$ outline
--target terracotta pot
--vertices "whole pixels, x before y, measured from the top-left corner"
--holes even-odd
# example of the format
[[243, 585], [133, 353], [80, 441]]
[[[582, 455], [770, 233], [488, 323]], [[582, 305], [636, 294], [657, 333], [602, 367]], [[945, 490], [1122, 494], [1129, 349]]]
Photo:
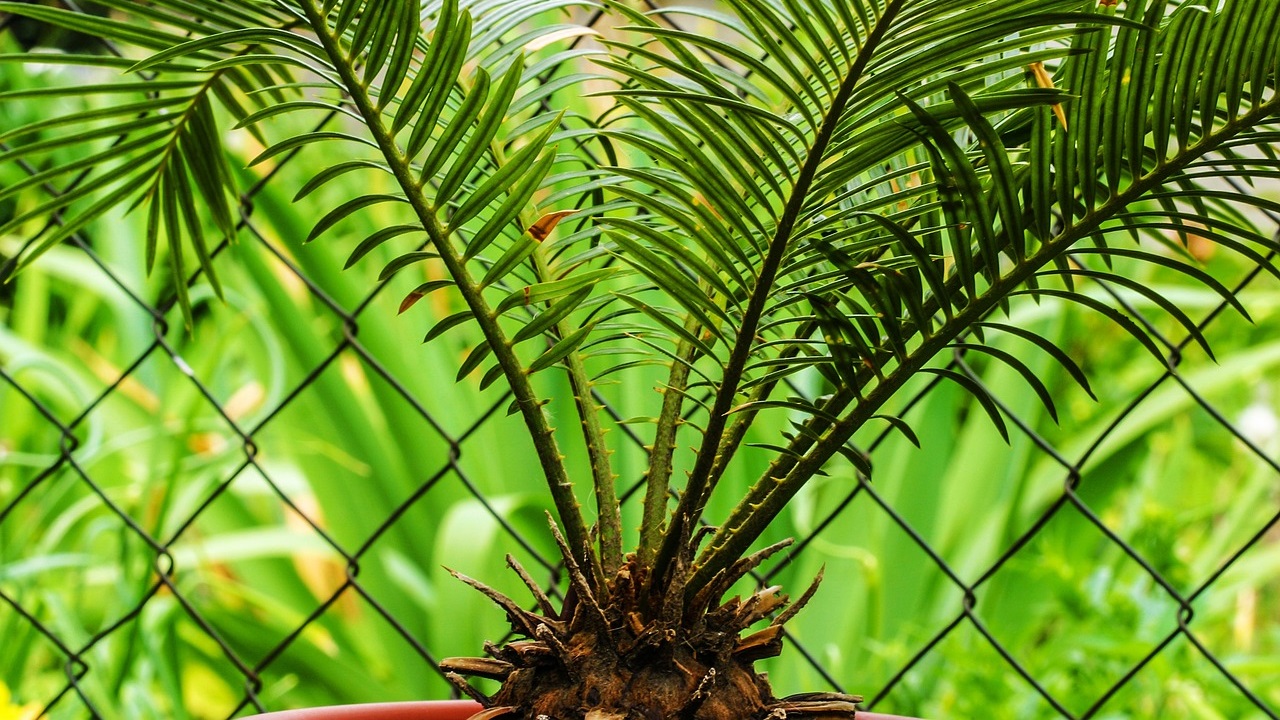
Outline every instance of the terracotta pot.
[[[285, 711], [252, 716], [255, 720], [465, 720], [480, 709], [480, 705], [472, 701], [453, 700], [449, 701], [427, 701], [335, 706]], [[858, 712], [856, 720], [914, 720], [900, 716]]]
[[482, 707], [477, 703], [469, 700], [449, 700], [363, 704], [321, 707], [277, 712], [251, 716], [255, 720], [466, 720]]

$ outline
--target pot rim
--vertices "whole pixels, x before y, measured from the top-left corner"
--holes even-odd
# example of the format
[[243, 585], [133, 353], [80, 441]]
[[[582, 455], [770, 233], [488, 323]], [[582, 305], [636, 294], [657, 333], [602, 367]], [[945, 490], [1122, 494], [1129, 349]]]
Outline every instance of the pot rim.
[[[482, 708], [481, 704], [468, 700], [437, 700], [433, 701], [412, 701], [328, 706], [266, 713], [246, 717], [241, 720], [464, 720]], [[919, 720], [904, 716], [858, 711], [855, 720]]]

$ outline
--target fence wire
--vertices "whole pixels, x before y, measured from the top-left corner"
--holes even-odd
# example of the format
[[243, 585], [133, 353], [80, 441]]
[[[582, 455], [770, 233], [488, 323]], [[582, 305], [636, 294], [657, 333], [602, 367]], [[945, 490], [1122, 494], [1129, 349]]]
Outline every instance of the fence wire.
[[[331, 346], [314, 349], [320, 360], [249, 422], [188, 358], [173, 295], [153, 300], [82, 232], [66, 243], [123, 299], [124, 311], [148, 317], [152, 331], [142, 351], [106, 372], [102, 388], [71, 411], [31, 385], [29, 367], [13, 365], [0, 344], [1, 409], [10, 418], [19, 404], [40, 417], [42, 443], [50, 452], [38, 463], [26, 447], [27, 472], [0, 483], [0, 542], [38, 553], [20, 556], [0, 547], [0, 646], [33, 636], [62, 667], [64, 682], [26, 687], [22, 661], [0, 671], [14, 697], [39, 706], [39, 717], [136, 717], [124, 697], [112, 707], [85, 685], [114, 671], [95, 662], [95, 647], [136, 634], [148, 605], [174, 601], [202, 634], [186, 641], [211, 648], [210, 654], [242, 680], [241, 696], [214, 716], [234, 717], [281, 708], [280, 698], [264, 697], [265, 680], [298, 641], [353, 600], [382, 618], [422, 662], [421, 669], [435, 670], [441, 654], [403, 613], [403, 603], [372, 592], [360, 575], [376, 546], [387, 533], [405, 532], [406, 515], [432, 511], [426, 498], [442, 484], [462, 488], [505, 535], [503, 542], [533, 557], [550, 593], [557, 593], [560, 567], [483, 490], [462, 458], [493, 451], [476, 440], [479, 430], [502, 415], [510, 397], [497, 397], [468, 417], [444, 416], [363, 340], [362, 321], [387, 282], [354, 301], [334, 297], [316, 273], [303, 267], [272, 232], [253, 218], [258, 198], [295, 158], [289, 154], [241, 196], [238, 241], [263, 251], [309, 303], [322, 308], [337, 328]], [[1009, 695], [1034, 695], [1019, 717], [1112, 718], [1108, 705], [1173, 646], [1183, 642], [1262, 717], [1280, 718], [1272, 690], [1280, 671], [1263, 681], [1274, 659], [1217, 651], [1197, 633], [1197, 605], [1255, 550], [1276, 543], [1280, 512], [1280, 466], [1262, 442], [1213, 402], [1180, 367], [1192, 339], [1167, 333], [1123, 292], [1101, 285], [1115, 305], [1137, 320], [1163, 348], [1168, 369], [1127, 396], [1105, 397], [1115, 412], [1082, 443], [1063, 448], [1041, 433], [1039, 421], [1005, 401], [972, 357], [957, 352], [950, 365], [986, 388], [1001, 407], [1014, 441], [1054, 468], [1061, 485], [1026, 526], [1004, 529], [994, 562], [962, 565], [937, 546], [937, 533], [925, 529], [869, 476], [859, 473], [847, 491], [828, 498], [782, 562], [755, 577], [764, 586], [825, 543], [853, 541], [834, 528], [858, 506], [908, 537], [954, 598], [941, 622], [912, 646], [898, 649], [896, 669], [869, 687], [865, 678], [829, 670], [823, 637], [791, 632], [788, 661], [806, 664], [834, 690], [865, 693], [865, 708], [893, 711], [931, 667], [941, 646], [967, 634], [976, 663], [1002, 663]], [[1259, 505], [1271, 513], [1200, 578], [1168, 578], [1160, 560], [1121, 533], [1084, 490], [1100, 449], [1127, 433], [1127, 422], [1145, 413], [1169, 387], [1182, 394], [1252, 462], [1264, 468], [1271, 493], [1238, 501]], [[1090, 693], [1045, 679], [1045, 669], [1067, 658], [1037, 658], [1038, 648], [1011, 645], [987, 609], [992, 584], [1063, 517], [1096, 531], [1107, 545], [1137, 566], [1158, 591], [1169, 632], [1130, 651], [1130, 661]], [[421, 421], [420, 431], [442, 448], [431, 467], [415, 469], [417, 484], [358, 542], [340, 541], [276, 466], [264, 460], [273, 427], [308, 395], [322, 391], [323, 378], [354, 362]], [[247, 653], [210, 618], [205, 598], [182, 582], [184, 548], [233, 485], [257, 478], [342, 568], [314, 609], [264, 652]], [[164, 532], [122, 500], [113, 483], [83, 461], [87, 445], [114, 441], [94, 426], [95, 415], [118, 396], [136, 392], [141, 377], [158, 369], [182, 375], [195, 401], [214, 414], [239, 447], [236, 467], [202, 492], [189, 514]], [[132, 605], [88, 634], [68, 626], [47, 598], [24, 593], [24, 571], [53, 568], [68, 558], [39, 556], [39, 547], [19, 544], [43, 500], [70, 487], [87, 494], [87, 512], [105, 513], [128, 556], [121, 564], [146, 563], [149, 580]], [[1268, 280], [1256, 269], [1233, 281], [1232, 293], [1239, 298]], [[1228, 311], [1228, 301], [1204, 310], [1198, 324], [1206, 335]], [[904, 414], [940, 391], [937, 381], [918, 388], [902, 405]], [[16, 462], [15, 438], [0, 426], [0, 461]], [[887, 431], [861, 448], [877, 468]], [[51, 196], [73, 191], [85, 174], [60, 187], [41, 186]], [[622, 433], [643, 454], [643, 439], [622, 424]], [[56, 214], [28, 245], [63, 222]], [[1121, 622], [1110, 627], [1117, 636], [1133, 631]], [[1235, 671], [1252, 663], [1265, 667], [1257, 673]], [[231, 252], [226, 243], [213, 251], [216, 259]], [[1080, 639], [1078, 652], [1089, 653], [1088, 637]], [[617, 420], [624, 414], [599, 397]], [[6, 717], [6, 698], [0, 693], [0, 717]], [[639, 481], [624, 496], [634, 497]]]

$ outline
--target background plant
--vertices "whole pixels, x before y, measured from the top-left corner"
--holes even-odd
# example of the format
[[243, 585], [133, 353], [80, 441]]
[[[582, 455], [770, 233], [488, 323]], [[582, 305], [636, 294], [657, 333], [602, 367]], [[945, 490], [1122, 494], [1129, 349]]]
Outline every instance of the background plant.
[[[151, 323], [149, 318], [143, 318], [139, 328], [135, 328], [133, 337], [137, 338], [141, 338], [141, 345], [137, 345], [128, 350], [121, 349], [118, 356], [121, 360], [114, 366], [117, 368], [127, 366], [130, 361], [136, 356], [133, 353], [140, 347], [146, 347], [149, 343], [151, 339], [148, 332], [148, 327]], [[330, 333], [327, 337], [330, 338], [341, 337], [340, 329], [341, 323], [340, 318], [330, 314], [326, 317], [326, 313], [322, 310], [318, 313], [321, 317], [313, 323], [319, 332], [318, 337], [325, 337], [324, 332]], [[163, 335], [170, 344], [170, 348], [177, 350], [183, 357], [187, 357], [195, 353], [204, 352], [198, 348], [202, 346], [198, 342], [192, 341], [189, 348], [186, 344], [187, 341], [180, 331], [174, 331], [170, 334]], [[307, 338], [305, 335], [300, 336], [300, 332], [297, 327], [297, 324], [293, 324], [294, 326], [292, 330], [285, 330], [285, 332], [292, 332], [290, 336], [291, 340], [296, 339], [298, 342], [291, 342], [292, 347], [289, 351], [301, 354], [305, 351], [299, 348], [308, 347]], [[131, 569], [134, 574], [135, 584], [139, 587], [145, 587], [149, 577], [149, 568], [147, 562], [135, 563], [139, 566]], [[195, 311], [196, 308], [206, 308], [200, 312], [208, 312], [212, 314], [220, 312], [217, 305], [205, 305], [201, 303], [201, 299], [198, 294], [192, 297], [195, 301], [192, 305], [193, 309], [192, 316], [192, 320], [193, 326], [197, 325], [196, 321], [199, 316]], [[357, 462], [361, 462], [360, 458], [380, 457], [378, 452], [369, 453], [369, 448], [377, 448], [377, 441], [367, 440], [367, 444], [357, 453], [352, 453], [348, 454], [348, 458], [357, 458]], [[961, 396], [957, 396], [952, 399], [953, 405], [951, 406], [958, 408], [957, 412], [968, 412], [971, 416], [977, 411], [971, 400], [966, 400]], [[210, 409], [207, 404], [198, 398], [198, 392], [188, 385], [185, 390], [189, 398], [195, 398], [189, 401], [192, 407], [200, 408], [203, 407], [205, 416], [211, 415]], [[49, 329], [37, 320], [40, 316], [39, 309], [40, 305], [33, 302], [21, 306], [25, 308], [37, 308], [33, 311], [32, 320], [27, 321], [27, 325], [31, 327], [36, 328], [43, 332]], [[345, 424], [334, 432], [334, 436], [341, 436], [344, 442], [349, 442], [358, 447], [358, 440], [354, 438], [348, 440], [346, 436], [350, 434], [352, 428], [359, 427], [362, 423], [352, 423], [348, 425]], [[291, 231], [286, 224], [283, 228], [276, 228], [280, 238], [290, 238], [294, 240], [306, 235], [296, 228]], [[297, 258], [299, 262], [303, 262], [305, 258], [312, 257], [312, 253], [319, 253], [324, 251], [319, 250], [319, 244], [315, 244], [304, 250], [297, 250], [293, 257]], [[215, 392], [214, 398], [221, 402], [226, 402], [226, 398], [232, 397], [232, 394], [227, 391], [234, 387], [238, 387], [232, 375], [232, 379], [227, 381], [228, 383], [226, 390], [220, 393]], [[384, 389], [382, 396], [384, 404], [391, 407], [401, 404], [396, 401], [396, 393], [392, 392], [388, 392]], [[435, 396], [442, 391], [439, 389], [441, 384], [437, 382], [423, 386], [431, 389], [425, 394], [428, 396]], [[1253, 400], [1252, 396], [1245, 398], [1237, 398], [1231, 405], [1236, 408], [1242, 408]], [[350, 406], [342, 409], [349, 411], [354, 410], [356, 406], [364, 406], [368, 412], [369, 401], [361, 401], [358, 399], [353, 400]], [[882, 483], [891, 487], [891, 483], [886, 483], [886, 478], [882, 467], [878, 465], [876, 476], [878, 485]], [[126, 596], [126, 600], [121, 603], [121, 608], [127, 608], [132, 606], [140, 595], [140, 592], [132, 596]], [[300, 416], [306, 419], [298, 421], [305, 426], [314, 424], [315, 413], [305, 413]], [[313, 470], [306, 475], [309, 483], [313, 483], [318, 482], [313, 479], [318, 475], [322, 477], [326, 474], [322, 469], [318, 470]], [[360, 583], [363, 585], [374, 581], [374, 578], [370, 578], [366, 576], [366, 572], [372, 568], [362, 566], [362, 573], [360, 577]], [[370, 331], [365, 322], [361, 322], [360, 337], [362, 343], [366, 342], [373, 343], [370, 341], [366, 341], [367, 335]], [[157, 354], [157, 360], [153, 361], [157, 366], [166, 365], [162, 360], [169, 353], [169, 349], [167, 348]], [[1117, 362], [1122, 365], [1140, 362], [1132, 357], [1132, 352], [1127, 356], [1121, 357]], [[1068, 576], [1064, 582], [1065, 586], [1075, 587], [1079, 585], [1078, 580], [1078, 576]], [[413, 368], [417, 363], [413, 360], [406, 359], [401, 362], [406, 363], [402, 366], [409, 369], [408, 375], [415, 375]], [[360, 417], [359, 413], [353, 414], [342, 414], [331, 411], [325, 416], [332, 417], [341, 417], [345, 418], [356, 417]], [[1043, 493], [1046, 491], [1041, 490], [1042, 495], [1038, 498], [1034, 498], [1035, 493], [1031, 493], [1032, 498], [1026, 501], [1034, 508], [1037, 502], [1044, 503]], [[334, 197], [337, 198], [349, 197], [351, 195], [344, 193], [340, 186], [333, 186]], [[359, 503], [343, 505], [340, 501], [333, 501], [332, 507], [346, 509], [355, 507], [359, 507]], [[954, 597], [950, 598], [943, 597], [944, 592], [939, 591], [939, 596], [941, 599], [937, 601], [940, 605], [950, 600], [952, 608], [956, 607]], [[797, 511], [797, 522], [802, 529], [805, 522], [812, 522], [804, 520], [806, 516], [802, 513], [803, 507]], [[371, 389], [367, 391], [368, 395], [373, 396], [378, 394], [378, 384], [375, 380], [370, 382]], [[29, 403], [25, 403], [21, 400], [15, 400], [16, 406], [27, 408], [23, 412], [29, 413], [33, 412]], [[371, 530], [366, 529], [354, 531], [357, 542], [365, 536]], [[512, 489], [518, 491], [522, 489], [529, 490], [528, 483], [513, 483]], [[824, 483], [815, 491], [823, 491], [824, 489], [836, 486], [836, 480]], [[395, 304], [395, 302], [398, 298], [384, 300], [383, 302], [388, 303], [387, 311], [384, 316], [389, 316], [392, 310], [390, 306]], [[309, 463], [324, 462], [311, 457], [305, 457], [298, 460], [299, 463]], [[44, 439], [46, 448], [53, 448], [52, 452], [56, 452], [56, 436], [53, 440], [53, 444], [49, 445], [49, 436]], [[422, 442], [415, 438], [405, 443], [407, 446], [420, 447]], [[940, 453], [936, 450], [930, 450], [929, 446], [930, 442], [925, 442], [926, 447], [925, 451], [936, 453], [941, 457], [945, 457], [950, 453]], [[177, 379], [176, 383], [181, 387], [187, 382], [184, 377], [179, 377], [182, 373], [175, 373]], [[239, 451], [237, 439], [232, 432], [231, 437], [232, 443], [228, 446]], [[216, 418], [210, 418], [205, 421], [210, 423], [215, 427], [221, 427], [225, 428], [225, 424], [219, 425]], [[287, 285], [275, 294], [278, 296], [283, 296], [287, 297], [289, 291]], [[78, 404], [75, 399], [68, 401], [68, 405], [72, 408], [77, 408], [82, 407], [82, 404]], [[976, 428], [987, 421], [979, 417], [974, 419], [973, 423]], [[96, 409], [89, 417], [104, 417], [98, 414], [105, 412], [105, 406], [102, 410]], [[405, 423], [398, 423], [388, 420], [382, 421], [392, 426], [405, 427]], [[141, 218], [126, 218], [122, 220], [116, 220], [119, 222], [140, 222]], [[258, 353], [252, 352], [250, 348], [242, 348], [246, 355], [256, 356]], [[327, 289], [333, 287], [339, 287], [342, 281], [337, 281], [337, 285], [331, 285], [327, 282], [322, 285]], [[269, 268], [273, 266], [274, 261], [268, 256], [266, 259], [266, 266]], [[110, 343], [97, 342], [94, 347], [100, 347], [105, 346], [109, 348], [111, 347]], [[466, 347], [475, 341], [465, 341], [454, 347]], [[379, 423], [376, 419], [371, 422], [364, 425], [375, 428]], [[303, 368], [309, 367], [315, 367], [304, 361], [299, 363], [299, 366]], [[279, 216], [287, 216], [287, 210], [280, 209], [277, 212]], [[268, 206], [259, 201], [257, 205], [259, 211]], [[288, 377], [295, 378], [306, 377], [299, 371], [298, 373]], [[262, 405], [267, 408], [271, 408], [275, 406], [272, 402], [266, 402]], [[81, 313], [87, 313], [91, 316], [98, 313], [90, 310], [82, 310]], [[774, 528], [778, 533], [784, 533], [787, 529], [784, 527]], [[780, 418], [776, 424], [785, 427], [785, 419]], [[423, 425], [419, 419], [418, 421], [411, 421], [407, 423], [410, 427], [416, 422], [419, 426]], [[339, 386], [345, 384], [331, 379], [330, 384]], [[897, 441], [888, 441], [886, 448], [892, 448]], [[904, 470], [903, 475], [904, 480], [910, 476], [909, 470]], [[240, 478], [235, 481], [237, 487], [245, 484]], [[970, 497], [977, 498], [981, 497], [980, 493], [974, 491]], [[1219, 541], [1225, 545], [1232, 545], [1231, 540], [1223, 540]], [[1202, 564], [1212, 565], [1213, 560], [1202, 560]], [[134, 267], [134, 278], [140, 277], [137, 271], [137, 264]], [[28, 507], [32, 505], [31, 500], [23, 503], [22, 507]], [[118, 376], [113, 376], [109, 370], [104, 375], [113, 379]], [[243, 245], [230, 252], [243, 252]], [[281, 383], [281, 387], [288, 387], [292, 385], [292, 382]], [[325, 513], [325, 515], [331, 522], [334, 515], [330, 513]], [[908, 542], [903, 542], [902, 546], [909, 549], [912, 545]], [[491, 572], [484, 576], [488, 579], [495, 577], [494, 573]], [[976, 560], [967, 561], [973, 563], [975, 568], [981, 564]], [[74, 331], [69, 333], [69, 337], [75, 337], [79, 331]], [[868, 507], [867, 512], [878, 515], [879, 513]], [[162, 435], [162, 431], [153, 431], [153, 434], [158, 437]], [[410, 412], [404, 417], [416, 417], [416, 413]], [[860, 591], [855, 586], [851, 591], [852, 594], [856, 594]], [[294, 286], [294, 298], [298, 297], [296, 283]], [[449, 650], [446, 652], [459, 652], [467, 648], [460, 648], [456, 650]], [[989, 371], [980, 368], [984, 375], [988, 372], [994, 372], [995, 368]], [[384, 219], [384, 221], [372, 226], [377, 227], [386, 224]], [[42, 424], [33, 422], [32, 427], [41, 427]], [[751, 468], [749, 467], [742, 471], [746, 474], [751, 472]], [[74, 410], [71, 410], [66, 417], [70, 417], [74, 416]], [[953, 516], [950, 522], [954, 525], [958, 521]], [[367, 190], [362, 184], [357, 184], [352, 187], [358, 187]], [[406, 287], [406, 291], [413, 287], [413, 283], [409, 283]], [[314, 362], [317, 356], [311, 355], [308, 359]], [[337, 460], [333, 461], [341, 465], [341, 456], [339, 455]], [[816, 552], [813, 547], [820, 547], [816, 545], [805, 552]], [[367, 287], [368, 280], [364, 280], [366, 284], [362, 285], [357, 285], [357, 287]], [[377, 476], [378, 473], [369, 472], [367, 476]], [[272, 215], [272, 220], [273, 226], [276, 221], [276, 215]], [[36, 286], [33, 292], [38, 295], [39, 286]], [[889, 527], [886, 532], [893, 534], [893, 528]], [[366, 488], [362, 488], [361, 498], [368, 494], [363, 492]], [[185, 614], [177, 612], [177, 616], [181, 619]], [[224, 622], [234, 622], [234, 618], [228, 618]], [[153, 294], [146, 297], [153, 297], [159, 292], [153, 290]], [[1003, 388], [1010, 383], [1002, 383], [998, 386]], [[389, 415], [393, 413], [384, 408], [384, 413]], [[47, 455], [42, 459], [46, 461], [53, 455]], [[24, 482], [19, 482], [18, 487], [25, 487]], [[1072, 537], [1078, 537], [1080, 533], [1069, 534]], [[474, 570], [470, 574], [481, 574], [478, 570]], [[828, 548], [828, 550], [840, 550], [839, 546], [834, 548]], [[237, 673], [231, 672], [230, 677], [235, 678]], [[1094, 326], [1093, 331], [1096, 337], [1098, 330]], [[351, 470], [354, 466], [348, 464], [346, 469]], [[185, 516], [175, 513], [175, 517], [181, 518]], [[314, 493], [318, 496], [325, 494], [318, 491]], [[72, 287], [72, 294], [78, 294], [73, 291], [79, 288]], [[839, 552], [831, 552], [830, 554], [839, 556]], [[456, 365], [457, 360], [456, 355], [453, 359], [454, 364]], [[128, 248], [124, 248], [120, 252], [128, 252]], [[314, 594], [323, 595], [326, 594], [322, 591]], [[355, 272], [360, 272], [359, 267], [357, 264]], [[309, 453], [304, 453], [300, 451], [298, 455], [306, 455]], [[223, 273], [233, 272], [232, 270], [224, 270]], [[941, 413], [940, 417], [946, 417], [946, 413]], [[128, 533], [123, 533], [122, 537], [128, 537]], [[415, 550], [410, 550], [412, 554], [420, 551]], [[331, 273], [334, 267], [330, 265], [329, 269]], [[313, 258], [310, 262], [320, 262]], [[47, 423], [42, 423], [47, 431]], [[18, 308], [19, 304], [15, 302], [14, 307]], [[907, 450], [899, 450], [900, 453], [905, 453]], [[1009, 521], [1004, 524], [1017, 524]], [[397, 378], [401, 376], [401, 373], [396, 373]], [[323, 263], [319, 263], [318, 267], [323, 267]], [[338, 292], [330, 290], [336, 296]], [[1028, 399], [1032, 396], [1029, 395], [1022, 400]], [[955, 529], [948, 532], [953, 533], [957, 532]], [[94, 470], [95, 476], [100, 471]], [[284, 565], [284, 563], [277, 563], [277, 566]], [[1002, 574], [1009, 571], [1002, 569]], [[70, 479], [75, 480], [74, 473]], [[230, 334], [224, 334], [223, 337], [228, 337]], [[73, 482], [72, 485], [79, 485], [79, 483]], [[28, 626], [24, 623], [22, 623], [23, 628]], [[381, 442], [385, 442], [387, 438], [383, 438]], [[801, 685], [795, 689], [798, 689], [806, 685]], [[282, 202], [278, 204], [283, 207], [284, 203]], [[921, 433], [922, 437], [927, 440], [923, 433]], [[505, 476], [497, 475], [498, 479]], [[938, 532], [946, 533], [945, 529]], [[846, 477], [846, 482], [852, 478]], [[99, 677], [95, 674], [90, 674], [94, 677]], [[320, 383], [324, 382], [323, 375]], [[299, 222], [298, 225], [304, 225], [304, 223]], [[92, 333], [88, 337], [95, 337]], [[330, 400], [326, 402], [331, 403], [335, 401]], [[948, 407], [944, 403], [941, 407]], [[928, 417], [935, 417], [931, 413]], [[1224, 441], [1229, 445], [1231, 441]], [[327, 613], [324, 617], [331, 617]], [[298, 187], [298, 184], [294, 184], [293, 187]], [[1044, 472], [1053, 472], [1051, 469]], [[927, 503], [927, 494], [924, 499]], [[336, 513], [340, 516], [345, 513]], [[1249, 534], [1246, 530], [1243, 535]], [[796, 582], [789, 583], [794, 586]], [[317, 274], [321, 271], [314, 270]], [[946, 687], [944, 682], [941, 687]], [[354, 222], [358, 218], [352, 218]], [[229, 267], [233, 263], [227, 263]], [[358, 358], [356, 364], [360, 364]], [[422, 448], [426, 451], [430, 448]], [[401, 449], [401, 453], [407, 450]], [[111, 615], [111, 613], [103, 613], [107, 615]], [[472, 643], [473, 647], [475, 643], [473, 639]], [[290, 282], [286, 280], [283, 284]], [[428, 348], [434, 347], [430, 344]], [[415, 358], [421, 356], [410, 356]], [[29, 384], [31, 380], [25, 381]], [[212, 523], [215, 521], [211, 520], [208, 522]], [[336, 585], [332, 585], [329, 587], [336, 587]], [[334, 338], [329, 341], [334, 342]], [[197, 373], [197, 375], [202, 375], [202, 373]], [[802, 390], [797, 390], [797, 392], [802, 392]], [[224, 428], [223, 433], [227, 433]], [[762, 457], [757, 454], [757, 458]], [[1043, 537], [1047, 537], [1050, 535], [1044, 535]], [[624, 403], [623, 408], [627, 407]], [[269, 493], [266, 497], [270, 498]], [[855, 683], [854, 688], [858, 687]], [[142, 227], [137, 229], [141, 231]], [[438, 343], [434, 348], [440, 345]], [[460, 393], [461, 396], [466, 393]], [[537, 503], [542, 501], [533, 501]], [[723, 511], [724, 507], [719, 509]], [[127, 544], [125, 541], [121, 544]], [[98, 548], [102, 545], [96, 545]], [[1094, 581], [1098, 583], [1103, 581]], [[1212, 671], [1209, 676], [1212, 677]], [[376, 412], [371, 414], [377, 415]], [[114, 423], [110, 424], [114, 427]], [[499, 435], [495, 437], [503, 437]], [[321, 465], [321, 469], [325, 466]], [[1259, 476], [1264, 478], [1267, 476]], [[303, 602], [305, 607], [305, 599]], [[255, 244], [250, 244], [255, 247]], [[385, 361], [390, 363], [390, 360]], [[267, 444], [263, 443], [264, 447]], [[384, 482], [380, 479], [379, 482]], [[818, 506], [822, 505], [819, 502]], [[13, 525], [8, 526], [13, 528]], [[384, 542], [380, 539], [379, 542]], [[278, 268], [280, 266], [274, 265]], [[197, 425], [200, 423], [193, 423]], [[342, 496], [335, 496], [340, 498]], [[976, 442], [974, 447], [976, 448]], [[226, 632], [224, 628], [223, 632]]]

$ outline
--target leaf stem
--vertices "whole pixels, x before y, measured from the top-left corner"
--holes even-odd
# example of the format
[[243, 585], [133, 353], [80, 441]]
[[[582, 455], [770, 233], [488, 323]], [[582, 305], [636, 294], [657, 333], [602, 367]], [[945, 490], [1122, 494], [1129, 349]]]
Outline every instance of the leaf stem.
[[868, 34], [825, 115], [776, 227], [747, 306], [717, 392], [689, 480], [656, 560], [652, 583], [664, 583], [671, 564], [680, 548], [690, 540], [691, 529], [701, 516], [713, 487], [712, 470], [719, 460], [719, 449], [729, 414], [734, 405], [745, 368], [756, 343], [756, 332], [786, 254], [796, 224], [808, 200], [809, 191], [825, 158], [828, 147], [854, 91], [862, 80], [867, 66], [906, 0], [889, 0], [875, 25]]
[[[682, 339], [678, 344], [665, 387], [661, 389], [663, 400], [656, 428], [654, 441], [650, 449], [650, 459], [645, 478], [646, 487], [638, 553], [639, 560], [646, 566], [653, 562], [663, 537], [662, 528], [666, 518], [667, 501], [673, 467], [673, 458], [678, 430], [682, 422], [683, 401], [690, 374], [689, 363], [694, 360], [695, 349], [692, 343]], [[684, 328], [692, 334], [699, 330], [699, 323], [691, 317], [686, 317]]]
[[[608, 448], [600, 421], [601, 406], [593, 398], [593, 387], [578, 349], [574, 349], [564, 358], [590, 463], [598, 511], [598, 525], [602, 570], [606, 579], [614, 576], [621, 567], [623, 555], [621, 512], [615, 485], [616, 478], [611, 461], [612, 450]], [[540, 244], [532, 253], [537, 274], [542, 281], [552, 281], [553, 274]], [[573, 332], [567, 321], [561, 320], [555, 324], [558, 336], [565, 337]], [[603, 585], [598, 589], [603, 592]]]
[[[1056, 238], [1045, 242], [1036, 253], [1004, 275], [995, 279], [986, 291], [943, 323], [874, 388], [859, 401], [850, 414], [840, 419], [812, 449], [792, 465], [784, 477], [770, 475], [777, 470], [772, 466], [730, 515], [739, 521], [723, 525], [712, 538], [711, 545], [687, 586], [687, 594], [695, 592], [744, 553], [774, 520], [790, 500], [823, 466], [917, 371], [961, 334], [996, 308], [1038, 271], [1082, 239], [1097, 231], [1101, 224], [1183, 169], [1187, 165], [1256, 123], [1280, 110], [1279, 95], [1226, 124], [1220, 132], [1208, 136], [1170, 161], [1164, 163], [1123, 191], [1114, 195]], [[947, 285], [954, 286], [958, 276], [952, 276]], [[870, 381], [869, 374], [864, 374], [864, 384]]]
[[355, 71], [314, 0], [299, 0], [299, 4], [342, 80], [355, 105], [422, 225], [501, 366], [533, 442], [546, 481], [569, 544], [584, 566], [592, 569], [590, 577], [598, 577], [599, 562], [590, 545], [589, 534], [551, 428], [542, 409], [544, 402], [533, 390], [527, 374], [476, 282], [470, 275], [463, 260], [448, 241], [449, 231], [440, 221], [416, 180], [411, 164], [401, 151], [366, 88], [357, 77]]
[[[725, 471], [730, 461], [736, 454], [753, 424], [760, 407], [752, 404], [768, 399], [772, 394], [780, 379], [773, 379], [762, 383], [753, 389], [744, 407], [739, 411], [735, 412], [717, 452], [717, 460], [711, 471], [711, 484], [717, 483]], [[795, 339], [800, 340], [805, 339], [816, 330], [816, 323], [806, 322], [797, 329]], [[780, 358], [791, 358], [798, 354], [798, 349], [794, 346], [782, 350]], [[787, 460], [790, 456], [783, 455], [774, 461]], [[796, 441], [802, 440], [806, 434], [801, 434]], [[837, 395], [847, 391], [842, 388]], [[815, 415], [811, 420], [819, 418]]]

